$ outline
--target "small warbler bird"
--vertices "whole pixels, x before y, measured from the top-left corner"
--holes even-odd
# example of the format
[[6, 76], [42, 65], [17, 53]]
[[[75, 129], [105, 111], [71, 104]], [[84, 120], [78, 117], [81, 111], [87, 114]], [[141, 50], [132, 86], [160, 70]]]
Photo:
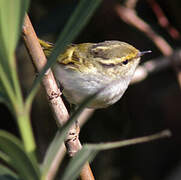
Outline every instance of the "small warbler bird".
[[[56, 64], [53, 69], [56, 79], [59, 81], [63, 88], [63, 93], [69, 102], [69, 103], [77, 105], [81, 103], [85, 98], [99, 91], [98, 95], [92, 101], [88, 106], [88, 108], [104, 108], [115, 103], [121, 98], [128, 86], [134, 74], [136, 68], [139, 63], [141, 56], [147, 53], [149, 53], [152, 51], [145, 51], [141, 52], [128, 43], [117, 41], [105, 41], [98, 43], [85, 43], [72, 45], [68, 46], [64, 52], [58, 56]], [[39, 40], [42, 47], [46, 56], [50, 55], [54, 45], [45, 41]]]

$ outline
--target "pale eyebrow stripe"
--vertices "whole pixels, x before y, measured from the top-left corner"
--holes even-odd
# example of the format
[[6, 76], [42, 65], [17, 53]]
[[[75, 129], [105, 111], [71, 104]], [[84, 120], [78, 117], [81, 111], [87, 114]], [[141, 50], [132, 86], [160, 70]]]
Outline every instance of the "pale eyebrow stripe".
[[96, 47], [92, 49], [93, 51], [97, 49], [104, 49], [102, 50], [110, 49], [110, 46], [114, 48], [119, 47], [121, 46], [117, 44], [114, 45], [106, 46], [101, 46], [101, 45]]

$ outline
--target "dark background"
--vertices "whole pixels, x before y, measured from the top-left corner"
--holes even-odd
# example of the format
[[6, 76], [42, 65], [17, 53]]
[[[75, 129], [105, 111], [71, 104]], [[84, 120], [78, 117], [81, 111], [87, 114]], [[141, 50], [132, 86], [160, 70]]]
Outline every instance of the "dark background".
[[[181, 90], [178, 84], [176, 74], [171, 66], [149, 76], [145, 80], [130, 86], [121, 100], [114, 105], [106, 109], [97, 110], [83, 127], [80, 134], [80, 139], [82, 143], [88, 143], [105, 142], [142, 136], [158, 132], [161, 130], [168, 128], [172, 131], [172, 137], [168, 139], [156, 140], [157, 141], [102, 152], [97, 155], [91, 166], [97, 180], [116, 180], [120, 179], [127, 180], [177, 180], [181, 179], [181, 155], [180, 157], [181, 148]], [[135, 28], [122, 21], [115, 11], [115, 6], [118, 2], [123, 5], [124, 1], [104, 0], [101, 5], [86, 26], [73, 43], [90, 42], [100, 42], [106, 40], [118, 40], [128, 42], [140, 50], [152, 50], [152, 54], [147, 55], [141, 59], [143, 63], [152, 59], [163, 56], [162, 54], [154, 44], [146, 35]], [[39, 37], [47, 41], [55, 42], [57, 36], [61, 31], [70, 15], [77, 4], [77, 0], [32, 0], [29, 13], [33, 25]], [[41, 160], [49, 143], [52, 139], [57, 129], [56, 124], [54, 120], [43, 89], [40, 89], [33, 104], [32, 113], [32, 122], [38, 147], [38, 154]], [[143, 0], [137, 1], [136, 10], [138, 15], [142, 18], [161, 36], [170, 44], [173, 49], [179, 49], [181, 45], [180, 37], [173, 39], [166, 30], [158, 24], [157, 19], [148, 2]], [[26, 50], [21, 40], [17, 50], [17, 56], [19, 67], [19, 73], [23, 91], [25, 96], [35, 76], [34, 70]], [[180, 11], [181, 7], [181, 0], [160, 0], [155, 2], [157, 2], [165, 14], [172, 26], [181, 31]], [[5, 119], [1, 123], [1, 128], [10, 131], [18, 136], [18, 134], [15, 122], [8, 110], [4, 105], [0, 105], [0, 109], [1, 119]]]

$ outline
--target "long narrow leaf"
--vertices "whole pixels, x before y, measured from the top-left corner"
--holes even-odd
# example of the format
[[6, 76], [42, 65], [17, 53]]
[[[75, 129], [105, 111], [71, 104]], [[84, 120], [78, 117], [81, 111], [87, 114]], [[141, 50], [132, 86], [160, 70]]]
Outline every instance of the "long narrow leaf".
[[25, 151], [23, 146], [19, 140], [16, 137], [5, 131], [1, 130], [0, 133], [0, 150], [7, 156], [6, 159], [4, 157], [3, 160], [6, 160], [7, 163], [16, 170], [18, 174], [22, 179], [31, 180], [38, 180], [40, 176], [40, 173], [38, 165], [33, 161]]
[[21, 31], [21, 27], [23, 20], [24, 15], [29, 3], [29, 0], [18, 0], [14, 1], [10, 0], [1, 0], [0, 3], [0, 42], [1, 40], [0, 48], [1, 46], [0, 50], [3, 46], [3, 50], [6, 52], [0, 52], [3, 53], [7, 53], [5, 57], [9, 57], [9, 54], [13, 54], [16, 47], [17, 42]]
[[0, 53], [0, 68], [1, 66], [0, 75], [0, 80], [4, 87], [3, 92], [10, 98], [5, 101], [9, 101], [9, 99], [15, 104], [15, 98], [16, 93], [20, 96], [20, 90], [17, 75], [14, 54], [18, 39], [21, 31], [24, 15], [29, 3], [29, 0], [0, 0]]
[[85, 99], [85, 100], [72, 115], [68, 121], [57, 133], [55, 137], [49, 147], [45, 156], [45, 158], [42, 165], [42, 174], [46, 174], [48, 171], [58, 152], [67, 135], [68, 131], [72, 125], [77, 119], [78, 117], [86, 106], [96, 97], [99, 92], [97, 92], [91, 96]]
[[19, 36], [21, 31], [22, 25], [23, 20], [25, 12], [27, 9], [29, 2], [29, 0], [18, 0], [14, 1], [10, 0], [1, 0], [0, 3], [0, 51], [0, 63], [8, 77], [11, 76], [10, 65], [12, 69], [13, 68], [11, 65], [14, 60], [13, 55], [14, 57], [14, 53]]
[[76, 156], [72, 158], [68, 166], [67, 167], [65, 172], [62, 178], [62, 180], [71, 180], [69, 179], [73, 180], [77, 178], [78, 177], [83, 166], [86, 162], [91, 162], [99, 151], [97, 150], [86, 148], [84, 148], [84, 145], [83, 148], [75, 155]]
[[11, 160], [9, 156], [3, 152], [1, 150], [0, 153], [0, 159], [4, 161], [5, 163], [9, 164]]
[[7, 167], [3, 165], [0, 165], [0, 180], [2, 176], [3, 177], [4, 176], [5, 177], [10, 176], [17, 180], [18, 176], [11, 170]]
[[[70, 18], [65, 27], [60, 35], [58, 39], [55, 47], [49, 58], [47, 63], [39, 75], [34, 82], [31, 91], [31, 93], [35, 94], [36, 88], [37, 90], [38, 85], [43, 77], [43, 76], [47, 70], [51, 67], [60, 53], [62, 53], [66, 46], [72, 42], [78, 34], [81, 31], [88, 21], [93, 14], [97, 7], [98, 7], [102, 0], [80, 0], [79, 4], [78, 5], [73, 13]], [[31, 94], [30, 97], [32, 97]]]
[[161, 138], [169, 137], [171, 136], [171, 132], [168, 130], [164, 130], [159, 133], [148, 136], [136, 138], [133, 139], [120, 141], [108, 143], [92, 144], [88, 144], [84, 145], [82, 149], [74, 156], [67, 167], [62, 179], [63, 180], [69, 180], [69, 179], [73, 180], [77, 178], [83, 166], [87, 161], [90, 162], [95, 156], [99, 151], [105, 150], [122, 147], [139, 143], [147, 142], [153, 140]]

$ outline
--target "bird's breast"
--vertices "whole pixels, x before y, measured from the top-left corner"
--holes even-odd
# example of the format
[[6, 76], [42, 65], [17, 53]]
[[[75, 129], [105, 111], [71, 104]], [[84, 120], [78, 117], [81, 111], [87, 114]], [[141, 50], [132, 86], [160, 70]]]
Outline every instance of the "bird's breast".
[[91, 73], [85, 74], [84, 74], [72, 71], [68, 69], [63, 68], [61, 65], [54, 67], [54, 72], [57, 80], [60, 82], [63, 87], [64, 88], [63, 93], [69, 102], [75, 104], [80, 104], [84, 99], [93, 94], [99, 91], [100, 91], [96, 97], [91, 102], [88, 107], [91, 108], [103, 108], [113, 104], [121, 98], [127, 88], [129, 82], [122, 78], [112, 79], [109, 77], [98, 74]]

